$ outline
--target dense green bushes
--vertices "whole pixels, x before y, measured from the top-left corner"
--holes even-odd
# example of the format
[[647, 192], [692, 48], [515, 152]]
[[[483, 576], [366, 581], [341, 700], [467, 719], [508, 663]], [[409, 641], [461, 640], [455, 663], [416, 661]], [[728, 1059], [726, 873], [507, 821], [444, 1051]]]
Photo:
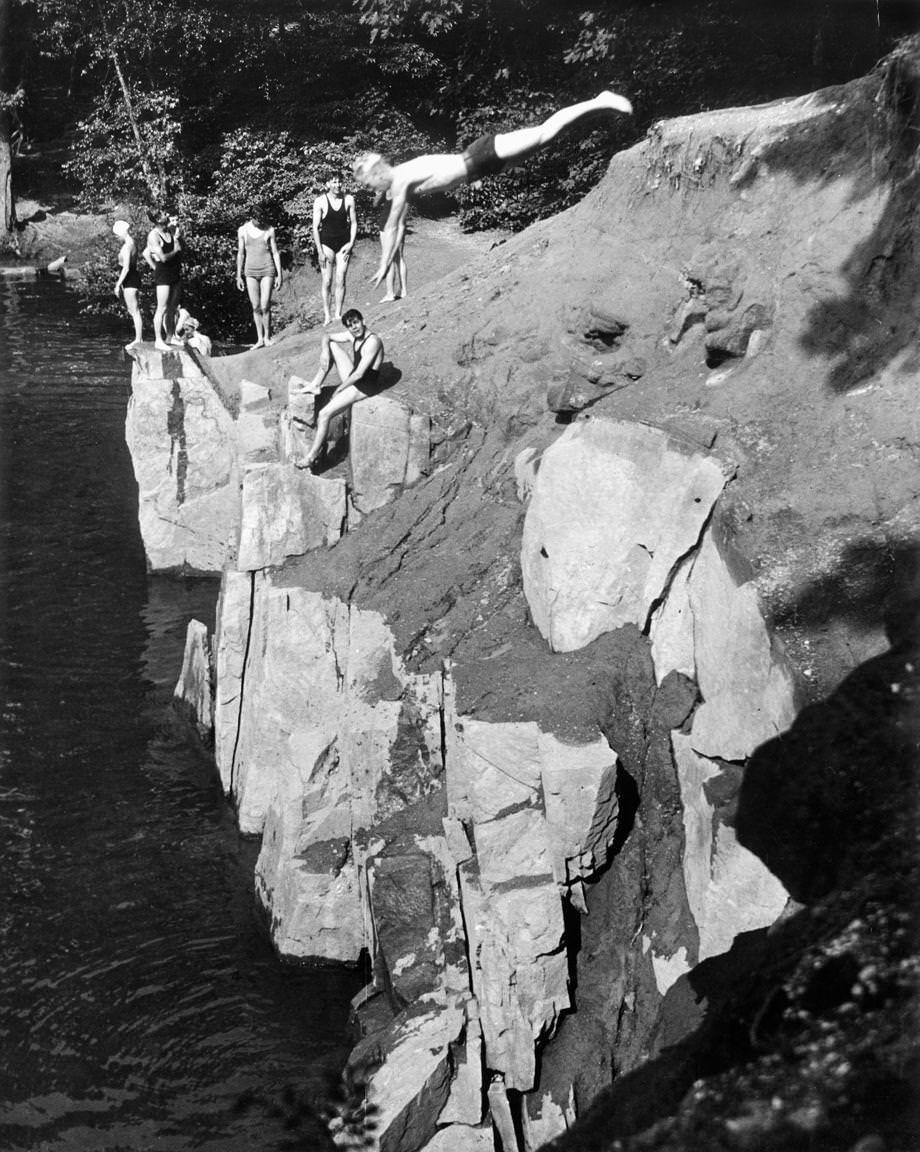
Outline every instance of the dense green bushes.
[[[235, 233], [257, 200], [266, 201], [283, 247], [299, 261], [311, 258], [311, 202], [333, 168], [347, 169], [355, 153], [370, 147], [398, 161], [418, 152], [460, 148], [480, 134], [537, 122], [559, 107], [613, 87], [632, 99], [637, 114], [578, 126], [525, 166], [457, 193], [462, 226], [518, 229], [576, 202], [602, 175], [612, 152], [630, 143], [657, 118], [724, 104], [748, 103], [843, 80], [866, 70], [910, 23], [909, 6], [897, 0], [835, 6], [820, 0], [577, 0], [315, 0], [265, 0], [257, 6], [231, 0], [189, 0], [181, 7], [155, 0], [17, 0], [26, 94], [21, 118], [32, 143], [49, 124], [62, 131], [62, 107], [74, 110], [75, 130], [67, 172], [87, 204], [177, 202], [189, 226], [191, 291], [230, 314], [246, 310], [232, 295]], [[362, 231], [369, 224], [370, 199], [362, 192], [357, 201]]]

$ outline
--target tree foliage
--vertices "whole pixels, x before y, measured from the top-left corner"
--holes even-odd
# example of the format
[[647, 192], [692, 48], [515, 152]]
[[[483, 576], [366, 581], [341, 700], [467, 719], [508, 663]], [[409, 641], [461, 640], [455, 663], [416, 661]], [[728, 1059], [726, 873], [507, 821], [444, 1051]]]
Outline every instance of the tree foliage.
[[[908, 26], [910, 5], [898, 0], [834, 5], [822, 0], [330, 0], [191, 0], [179, 7], [165, 0], [0, 0], [0, 8], [14, 4], [29, 43], [22, 69], [30, 78], [20, 113], [26, 135], [37, 139], [44, 131], [72, 135], [72, 157], [66, 169], [87, 203], [182, 201], [193, 231], [201, 276], [218, 292], [206, 269], [212, 259], [225, 276], [236, 230], [256, 200], [265, 201], [287, 252], [309, 260], [311, 201], [333, 169], [347, 169], [356, 152], [370, 147], [398, 161], [420, 152], [461, 148], [479, 135], [537, 122], [559, 107], [612, 87], [631, 98], [637, 115], [576, 125], [539, 158], [457, 194], [463, 226], [519, 228], [577, 201], [603, 173], [611, 153], [633, 141], [654, 119], [720, 105], [756, 101], [836, 82], [866, 70]], [[370, 197], [361, 192], [357, 202], [362, 230], [369, 225]]]

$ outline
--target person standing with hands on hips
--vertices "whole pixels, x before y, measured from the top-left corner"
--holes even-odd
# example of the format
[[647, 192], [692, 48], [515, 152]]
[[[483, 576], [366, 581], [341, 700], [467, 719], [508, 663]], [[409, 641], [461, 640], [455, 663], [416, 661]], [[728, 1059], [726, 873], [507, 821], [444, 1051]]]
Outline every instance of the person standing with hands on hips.
[[[321, 270], [324, 325], [328, 325], [333, 319], [341, 319], [345, 293], [347, 268], [357, 233], [357, 220], [354, 199], [350, 194], [343, 194], [341, 177], [334, 175], [326, 182], [326, 191], [315, 198], [313, 209], [313, 236]], [[329, 310], [332, 303], [335, 311]]]
[[253, 209], [250, 219], [238, 229], [237, 272], [237, 286], [240, 291], [246, 290], [251, 304], [256, 336], [255, 348], [271, 345], [270, 328], [270, 308], [273, 289], [281, 287], [282, 273], [280, 257], [277, 246], [274, 227], [267, 223], [267, 211], [260, 205]]

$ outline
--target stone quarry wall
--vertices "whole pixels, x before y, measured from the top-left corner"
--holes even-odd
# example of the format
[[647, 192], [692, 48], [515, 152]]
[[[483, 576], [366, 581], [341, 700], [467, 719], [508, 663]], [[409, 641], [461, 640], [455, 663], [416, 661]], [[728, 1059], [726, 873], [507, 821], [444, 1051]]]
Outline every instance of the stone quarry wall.
[[[378, 1108], [376, 1146], [394, 1150], [516, 1147], [535, 1149], [569, 1125], [579, 1104], [575, 1071], [541, 1087], [540, 1064], [564, 1013], [578, 1007], [571, 986], [587, 889], [636, 818], [618, 749], [602, 728], [561, 737], [535, 720], [497, 721], [466, 714], [458, 701], [458, 673], [447, 659], [434, 672], [412, 670], [384, 613], [309, 586], [283, 568], [284, 558], [333, 545], [346, 521], [346, 481], [311, 476], [287, 462], [244, 462], [236, 520], [239, 542], [228, 541], [213, 649], [198, 623], [193, 624], [179, 691], [213, 732], [218, 770], [245, 832], [261, 836], [255, 888], [269, 916], [273, 940], [282, 956], [356, 962], [366, 951], [375, 975], [356, 1012], [367, 1035], [354, 1057], [369, 1064], [368, 1100]], [[699, 961], [728, 950], [738, 933], [769, 925], [786, 905], [784, 887], [736, 839], [725, 811], [740, 765], [760, 741], [786, 728], [794, 714], [792, 676], [770, 640], [753, 587], [734, 578], [716, 527], [720, 497], [732, 467], [648, 425], [598, 419], [575, 422], [541, 453], [523, 451], [509, 465], [522, 506], [519, 593], [548, 652], [576, 652], [629, 625], [644, 635], [655, 683], [681, 698], [651, 771], [667, 778], [676, 815], [665, 837], [674, 873], [650, 878], [655, 907], [627, 947], [623, 1003], [658, 997]], [[178, 382], [135, 380], [134, 422], [146, 396], [202, 387], [196, 377]], [[400, 487], [373, 458], [380, 493], [391, 495]]]
[[[784, 886], [735, 836], [734, 813], [749, 756], [793, 723], [800, 688], [839, 678], [844, 647], [852, 664], [879, 647], [873, 628], [819, 624], [806, 635], [792, 609], [833, 581], [856, 541], [858, 566], [916, 519], [915, 433], [907, 429], [906, 345], [823, 344], [818, 295], [830, 324], [875, 265], [874, 241], [903, 233], [895, 158], [880, 180], [882, 143], [864, 164], [863, 142], [879, 132], [877, 82], [844, 91], [657, 126], [642, 145], [619, 158], [586, 203], [513, 239], [486, 262], [381, 322], [388, 350], [402, 348], [400, 386], [353, 409], [348, 462], [317, 475], [303, 470], [302, 380], [315, 356], [315, 335], [282, 340], [267, 361], [250, 355], [203, 366], [185, 355], [138, 355], [128, 427], [150, 566], [222, 572], [216, 636], [193, 624], [178, 691], [213, 738], [217, 765], [245, 832], [262, 838], [254, 882], [282, 956], [372, 962], [373, 981], [354, 1002], [361, 1037], [351, 1063], [377, 1113], [371, 1143], [387, 1152], [531, 1151], [562, 1133], [612, 1079], [644, 1064], [676, 1036], [662, 1037], [658, 1009], [700, 964], [729, 953], [743, 934], [771, 925], [788, 905]], [[871, 461], [887, 482], [843, 484]], [[795, 649], [797, 674], [769, 620], [780, 619]], [[341, 1125], [338, 1143], [360, 1140]], [[867, 309], [888, 308], [877, 292]]]

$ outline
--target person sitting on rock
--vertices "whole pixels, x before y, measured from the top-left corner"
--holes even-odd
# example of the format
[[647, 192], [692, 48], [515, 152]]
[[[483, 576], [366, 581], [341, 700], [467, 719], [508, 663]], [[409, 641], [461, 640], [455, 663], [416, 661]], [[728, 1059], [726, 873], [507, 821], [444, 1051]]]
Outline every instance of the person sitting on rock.
[[176, 325], [176, 335], [179, 340], [183, 341], [186, 346], [202, 354], [211, 357], [212, 343], [209, 337], [201, 331], [199, 321], [195, 318], [184, 308], [180, 308]]
[[585, 116], [598, 111], [632, 113], [632, 106], [626, 98], [606, 89], [595, 98], [558, 110], [542, 124], [495, 135], [485, 135], [476, 140], [463, 153], [423, 155], [393, 167], [379, 153], [371, 152], [358, 156], [352, 169], [360, 182], [377, 191], [389, 191], [391, 202], [390, 214], [383, 232], [383, 254], [372, 284], [376, 286], [383, 281], [404, 240], [406, 216], [409, 198], [418, 194], [447, 190], [463, 183], [472, 184], [486, 176], [497, 174], [547, 145], [565, 128]]
[[[311, 467], [321, 453], [332, 417], [347, 410], [356, 403], [380, 391], [379, 370], [385, 352], [380, 337], [366, 328], [362, 314], [357, 309], [349, 309], [341, 318], [347, 332], [334, 334], [323, 333], [319, 370], [303, 391], [318, 393], [333, 363], [340, 381], [331, 399], [320, 411], [312, 444], [303, 466]], [[305, 422], [297, 417], [293, 417], [299, 423]]]

